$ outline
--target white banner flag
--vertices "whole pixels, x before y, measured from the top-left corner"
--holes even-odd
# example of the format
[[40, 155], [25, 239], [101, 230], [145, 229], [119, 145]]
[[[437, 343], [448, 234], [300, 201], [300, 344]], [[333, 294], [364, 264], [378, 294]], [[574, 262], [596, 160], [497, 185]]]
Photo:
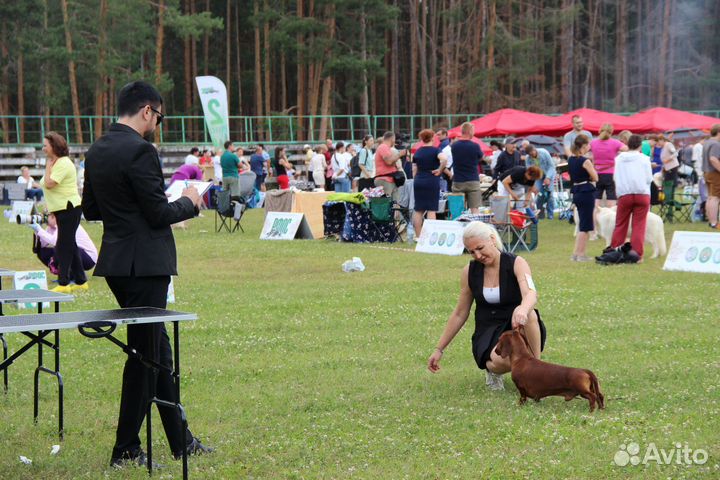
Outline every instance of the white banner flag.
[[212, 76], [201, 76], [195, 78], [199, 93], [203, 109], [205, 121], [212, 141], [215, 146], [222, 146], [225, 142], [229, 140], [229, 123], [228, 100], [226, 87], [222, 81], [216, 77]]

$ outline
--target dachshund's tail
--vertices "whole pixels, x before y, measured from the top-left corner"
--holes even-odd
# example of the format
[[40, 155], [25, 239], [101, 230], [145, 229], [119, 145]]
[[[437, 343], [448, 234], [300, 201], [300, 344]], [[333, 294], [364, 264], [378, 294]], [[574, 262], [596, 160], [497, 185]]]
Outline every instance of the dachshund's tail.
[[589, 370], [584, 370], [589, 376], [591, 380], [591, 390], [595, 395], [600, 409], [604, 409], [605, 405], [604, 396], [600, 390], [599, 384], [598, 380], [596, 376], [593, 372]]

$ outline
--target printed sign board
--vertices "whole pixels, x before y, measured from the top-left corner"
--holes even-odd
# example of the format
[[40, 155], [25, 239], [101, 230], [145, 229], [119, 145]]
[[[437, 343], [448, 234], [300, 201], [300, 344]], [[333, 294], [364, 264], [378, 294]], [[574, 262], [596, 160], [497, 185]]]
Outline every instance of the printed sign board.
[[268, 212], [266, 216], [264, 225], [259, 239], [268, 240], [313, 239], [313, 235], [303, 213], [275, 212]]
[[705, 273], [720, 273], [720, 233], [703, 232], [676, 231], [673, 236], [672, 242], [664, 264], [663, 269], [669, 271], [679, 271]]
[[422, 229], [422, 233], [416, 245], [416, 252], [450, 255], [461, 255], [464, 249], [463, 234], [465, 224], [454, 221], [432, 220], [425, 220]]
[[[47, 290], [48, 286], [46, 272], [44, 271], [17, 271], [14, 276], [14, 288], [17, 290], [23, 290], [40, 289]], [[23, 304], [19, 303], [17, 305], [18, 309], [28, 308], [34, 308], [38, 305], [35, 303], [27, 303]], [[50, 309], [50, 303], [48, 302], [43, 302], [43, 309]]]
[[16, 200], [12, 202], [12, 206], [9, 218], [9, 223], [16, 223], [18, 214], [19, 215], [23, 216], [35, 214], [35, 203], [32, 201], [24, 201]]

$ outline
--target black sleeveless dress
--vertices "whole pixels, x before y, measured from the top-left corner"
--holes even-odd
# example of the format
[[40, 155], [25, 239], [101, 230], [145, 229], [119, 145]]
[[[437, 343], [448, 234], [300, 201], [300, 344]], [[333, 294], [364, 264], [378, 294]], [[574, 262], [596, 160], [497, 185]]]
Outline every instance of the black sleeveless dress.
[[[475, 361], [480, 369], [486, 369], [485, 363], [490, 359], [491, 350], [495, 348], [501, 333], [512, 329], [512, 315], [515, 308], [521, 304], [522, 300], [520, 288], [514, 272], [515, 255], [501, 251], [500, 262], [500, 303], [494, 304], [487, 303], [483, 295], [484, 265], [476, 261], [471, 261], [469, 265], [468, 282], [475, 301], [475, 331], [472, 337], [472, 350]], [[545, 326], [537, 309], [534, 309], [538, 317], [541, 336], [541, 352], [544, 348], [547, 334]]]

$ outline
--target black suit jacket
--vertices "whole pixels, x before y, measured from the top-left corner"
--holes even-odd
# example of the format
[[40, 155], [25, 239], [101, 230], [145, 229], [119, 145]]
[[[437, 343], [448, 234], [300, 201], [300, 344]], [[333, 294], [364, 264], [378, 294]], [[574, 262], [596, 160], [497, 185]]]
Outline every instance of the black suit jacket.
[[185, 196], [170, 204], [164, 192], [164, 182], [159, 158], [155, 147], [140, 136], [133, 128], [120, 124], [112, 124], [107, 134], [98, 139], [89, 149], [85, 158], [85, 174], [82, 207], [86, 220], [102, 220], [105, 228], [94, 276], [155, 276], [176, 275], [176, 249], [170, 225], [194, 217], [197, 211], [191, 200]]

